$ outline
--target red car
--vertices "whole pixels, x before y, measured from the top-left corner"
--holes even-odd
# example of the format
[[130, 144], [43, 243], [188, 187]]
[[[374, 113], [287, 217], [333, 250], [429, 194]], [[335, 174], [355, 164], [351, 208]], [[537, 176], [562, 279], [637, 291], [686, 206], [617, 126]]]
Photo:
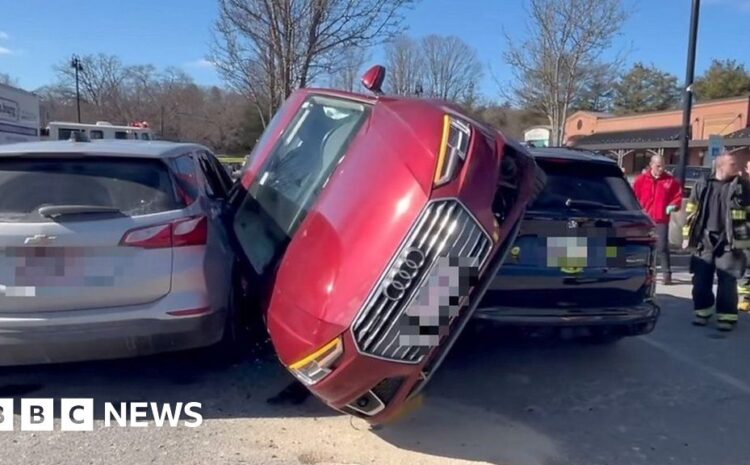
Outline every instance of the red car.
[[513, 242], [527, 202], [542, 188], [543, 176], [525, 150], [447, 102], [384, 96], [379, 91], [385, 69], [375, 66], [362, 81], [376, 94], [372, 96], [320, 89], [298, 89], [278, 111], [255, 148], [244, 173], [234, 225], [235, 234], [257, 280], [268, 293], [261, 298], [269, 333], [281, 362], [318, 397], [333, 408], [378, 423], [386, 421], [429, 380], [470, 317]]

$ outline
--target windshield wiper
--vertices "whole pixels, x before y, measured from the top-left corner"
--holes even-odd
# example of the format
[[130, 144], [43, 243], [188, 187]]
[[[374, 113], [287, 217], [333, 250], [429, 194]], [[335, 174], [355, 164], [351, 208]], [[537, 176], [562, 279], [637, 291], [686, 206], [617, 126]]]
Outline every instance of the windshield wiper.
[[56, 218], [61, 216], [91, 214], [122, 214], [121, 210], [114, 207], [99, 206], [91, 205], [54, 205], [52, 206], [44, 206], [39, 209], [40, 216], [41, 215], [48, 218]]
[[583, 200], [576, 200], [568, 198], [565, 203], [566, 207], [572, 208], [576, 207], [581, 208], [597, 208], [611, 210], [621, 210], [622, 208], [616, 205], [610, 205], [595, 201]]

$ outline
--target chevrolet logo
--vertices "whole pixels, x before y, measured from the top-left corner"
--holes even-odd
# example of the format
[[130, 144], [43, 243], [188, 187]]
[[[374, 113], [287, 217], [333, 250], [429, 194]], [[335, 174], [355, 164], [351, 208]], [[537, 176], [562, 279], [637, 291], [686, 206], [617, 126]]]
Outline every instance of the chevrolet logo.
[[48, 244], [52, 242], [56, 239], [56, 236], [51, 236], [43, 234], [40, 234], [28, 237], [24, 240], [24, 245], [43, 245]]

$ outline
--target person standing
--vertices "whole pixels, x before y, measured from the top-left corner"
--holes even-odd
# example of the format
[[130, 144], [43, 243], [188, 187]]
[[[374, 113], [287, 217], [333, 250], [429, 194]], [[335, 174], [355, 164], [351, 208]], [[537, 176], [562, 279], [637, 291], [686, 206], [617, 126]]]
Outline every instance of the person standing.
[[[726, 152], [717, 158], [714, 171], [710, 177], [698, 181], [692, 191], [686, 209], [688, 220], [682, 231], [686, 246], [695, 250], [691, 257], [690, 270], [693, 275], [693, 283], [694, 325], [706, 326], [713, 315], [717, 314], [717, 326], [720, 331], [731, 331], [738, 322], [738, 279], [743, 276], [747, 263], [746, 253], [750, 246], [750, 226], [748, 222], [748, 210], [750, 206], [750, 181], [740, 175], [736, 157]], [[713, 292], [714, 274], [718, 279], [718, 287], [715, 297]]]
[[671, 260], [669, 246], [669, 225], [671, 213], [679, 210], [682, 202], [683, 192], [682, 187], [677, 179], [665, 170], [663, 156], [655, 155], [651, 157], [648, 169], [638, 176], [634, 183], [634, 191], [640, 203], [655, 224], [657, 236], [657, 250], [660, 256], [660, 264], [662, 271], [664, 285], [672, 285]]
[[[750, 311], [750, 269], [746, 268], [745, 273], [738, 286], [738, 310], [746, 312]], [[750, 161], [747, 161], [743, 175], [746, 180], [750, 181]], [[750, 250], [745, 253], [747, 262], [750, 263]]]

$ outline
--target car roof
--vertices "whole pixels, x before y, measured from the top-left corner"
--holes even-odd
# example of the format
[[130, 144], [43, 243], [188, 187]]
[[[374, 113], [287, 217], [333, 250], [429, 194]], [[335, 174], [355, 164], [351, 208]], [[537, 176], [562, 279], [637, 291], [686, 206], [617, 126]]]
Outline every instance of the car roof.
[[541, 159], [562, 159], [574, 161], [598, 163], [615, 165], [618, 163], [610, 158], [590, 151], [584, 150], [561, 147], [548, 147], [544, 148], [529, 148], [530, 153], [536, 158]]
[[88, 142], [60, 141], [49, 141], [17, 143], [0, 145], [0, 157], [24, 155], [67, 154], [76, 154], [121, 157], [132, 157], [160, 159], [173, 157], [180, 154], [197, 150], [211, 151], [199, 144], [158, 141], [120, 140], [103, 139]]

